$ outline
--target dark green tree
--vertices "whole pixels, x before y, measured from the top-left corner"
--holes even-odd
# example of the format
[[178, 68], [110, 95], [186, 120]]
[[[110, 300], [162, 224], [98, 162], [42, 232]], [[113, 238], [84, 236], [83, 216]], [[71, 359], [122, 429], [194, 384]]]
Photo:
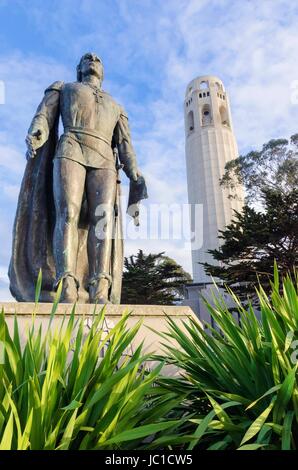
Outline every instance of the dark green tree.
[[222, 244], [219, 249], [208, 250], [219, 265], [204, 263], [205, 271], [233, 288], [242, 299], [249, 297], [253, 300], [257, 298], [255, 290], [259, 278], [265, 290], [269, 291], [275, 259], [281, 273], [293, 272], [297, 265], [298, 247], [298, 135], [293, 135], [289, 141], [283, 139], [273, 140], [263, 146], [261, 152], [253, 151], [230, 162], [226, 166], [224, 175], [221, 181], [222, 186], [237, 189], [237, 183], [244, 184], [246, 191], [246, 202], [241, 213], [236, 212], [232, 222], [219, 235]]
[[184, 284], [191, 281], [191, 276], [178, 264], [172, 259], [166, 256], [162, 253], [145, 255], [142, 250], [139, 250], [137, 255], [125, 257], [123, 279], [121, 304], [145, 304], [168, 305], [174, 304], [183, 298], [183, 288]]

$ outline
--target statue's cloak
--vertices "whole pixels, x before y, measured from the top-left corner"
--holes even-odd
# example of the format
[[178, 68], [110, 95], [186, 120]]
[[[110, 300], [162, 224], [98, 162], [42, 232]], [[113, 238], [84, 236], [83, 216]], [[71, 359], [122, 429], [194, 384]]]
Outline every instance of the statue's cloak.
[[[53, 160], [58, 140], [58, 117], [51, 131], [48, 140], [37, 152], [36, 157], [28, 160], [23, 179], [19, 196], [13, 232], [13, 240], [12, 255], [9, 268], [10, 290], [13, 296], [19, 301], [35, 301], [35, 288], [39, 270], [42, 269], [42, 285], [40, 297], [40, 302], [52, 302], [55, 297], [55, 291], [54, 287], [56, 275], [53, 254], [53, 234], [55, 222], [55, 211], [53, 191]], [[112, 282], [108, 299], [113, 303], [120, 303], [123, 265], [123, 243], [120, 201], [120, 184], [117, 184], [117, 188], [115, 204], [114, 231], [110, 270]], [[90, 301], [87, 287], [89, 273], [88, 269], [87, 242], [88, 230], [87, 201], [84, 197], [79, 224], [79, 245], [76, 276], [80, 284], [78, 301], [84, 303]]]

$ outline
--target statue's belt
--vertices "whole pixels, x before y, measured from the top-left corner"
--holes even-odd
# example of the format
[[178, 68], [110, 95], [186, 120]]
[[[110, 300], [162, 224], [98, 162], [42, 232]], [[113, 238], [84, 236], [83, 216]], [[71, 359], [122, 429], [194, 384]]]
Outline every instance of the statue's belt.
[[111, 140], [109, 140], [103, 136], [98, 133], [93, 129], [78, 127], [67, 126], [64, 128], [64, 132], [66, 133], [70, 132], [71, 133], [78, 133], [93, 137], [103, 141], [110, 146], [111, 146]]
[[99, 151], [99, 149], [94, 146], [90, 145], [90, 142], [83, 141], [76, 135], [78, 134], [82, 134], [96, 138], [106, 143], [111, 149], [111, 142], [110, 142], [105, 138], [98, 134], [94, 130], [86, 128], [76, 127], [66, 126], [64, 129], [64, 135], [71, 138], [80, 144], [84, 145], [94, 151], [101, 155], [101, 157], [109, 161], [110, 161], [110, 158], [108, 158]]

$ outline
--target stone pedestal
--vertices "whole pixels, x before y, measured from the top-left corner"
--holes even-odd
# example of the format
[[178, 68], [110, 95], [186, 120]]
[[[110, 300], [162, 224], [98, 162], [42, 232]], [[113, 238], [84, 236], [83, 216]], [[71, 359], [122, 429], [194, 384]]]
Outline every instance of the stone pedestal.
[[[105, 306], [105, 322], [107, 329], [111, 329], [121, 318], [124, 312], [132, 312], [126, 325], [133, 326], [142, 318], [142, 325], [132, 344], [133, 349], [139, 345], [141, 341], [144, 341], [143, 353], [163, 354], [163, 348], [159, 342], [164, 340], [150, 329], [151, 328], [160, 332], [167, 332], [167, 315], [183, 328], [182, 321], [191, 318], [198, 320], [191, 308], [187, 306], [167, 306], [145, 305], [115, 305], [109, 304]], [[36, 307], [34, 303], [0, 302], [0, 308], [4, 310], [7, 323], [10, 331], [12, 332], [15, 313], [17, 316], [21, 339], [26, 329], [31, 324], [33, 312], [35, 315], [35, 322], [36, 326], [42, 325], [42, 330], [46, 331], [50, 318], [52, 307], [52, 303], [39, 303]], [[76, 317], [83, 317], [86, 324], [87, 329], [90, 324], [94, 310], [98, 313], [103, 306], [97, 306], [90, 304], [77, 304], [75, 311]], [[73, 308], [73, 304], [59, 304], [52, 324], [53, 328], [61, 323], [64, 315], [69, 316]]]

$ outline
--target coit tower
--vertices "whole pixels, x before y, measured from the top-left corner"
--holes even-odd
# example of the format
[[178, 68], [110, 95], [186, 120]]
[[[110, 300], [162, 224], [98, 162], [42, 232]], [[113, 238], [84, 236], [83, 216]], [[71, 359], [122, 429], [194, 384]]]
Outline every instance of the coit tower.
[[[233, 209], [240, 211], [243, 204], [243, 187], [237, 188], [238, 199], [230, 199], [231, 191], [220, 186], [219, 179], [223, 176], [225, 164], [229, 161], [238, 157], [237, 144], [233, 130], [229, 100], [227, 93], [221, 80], [214, 76], [200, 76], [191, 81], [187, 87], [184, 105], [185, 119], [186, 153], [188, 192], [188, 197], [191, 208], [191, 229], [195, 236], [196, 241], [192, 248], [193, 279], [195, 283], [211, 283], [210, 277], [205, 274], [203, 266], [198, 263], [207, 262], [217, 264], [212, 256], [206, 250], [218, 248], [219, 244], [218, 232], [226, 227], [230, 222], [234, 214]], [[197, 217], [200, 212], [194, 209], [196, 205], [202, 208], [201, 217]], [[198, 244], [200, 238], [202, 243]]]

